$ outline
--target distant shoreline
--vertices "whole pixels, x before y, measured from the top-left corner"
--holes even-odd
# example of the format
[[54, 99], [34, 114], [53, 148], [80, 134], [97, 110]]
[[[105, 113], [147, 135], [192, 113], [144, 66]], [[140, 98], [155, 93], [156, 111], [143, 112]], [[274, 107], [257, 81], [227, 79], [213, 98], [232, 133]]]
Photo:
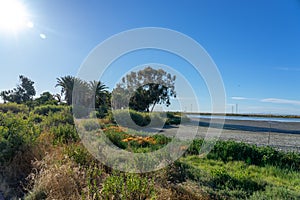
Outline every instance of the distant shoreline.
[[265, 114], [243, 114], [227, 113], [209, 113], [193, 112], [182, 112], [183, 114], [194, 115], [202, 115], [209, 116], [207, 115], [220, 116], [232, 116], [249, 117], [260, 117], [277, 118], [300, 118], [300, 115], [287, 115]]

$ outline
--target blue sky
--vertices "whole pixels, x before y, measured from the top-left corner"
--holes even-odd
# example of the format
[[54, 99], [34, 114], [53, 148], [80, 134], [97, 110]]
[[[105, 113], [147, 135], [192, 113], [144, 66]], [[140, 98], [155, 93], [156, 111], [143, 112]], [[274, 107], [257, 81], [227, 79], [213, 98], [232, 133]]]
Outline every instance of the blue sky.
[[[238, 103], [239, 112], [248, 113], [265, 113], [300, 114], [300, 0], [231, 0], [226, 1], [216, 0], [175, 1], [167, 0], [146, 1], [130, 0], [126, 1], [76, 0], [19, 0], [26, 6], [30, 19], [34, 24], [34, 28], [25, 28], [17, 32], [11, 32], [0, 29], [0, 65], [1, 71], [0, 90], [9, 89], [17, 84], [19, 74], [23, 74], [34, 80], [38, 94], [44, 91], [58, 93], [59, 89], [54, 87], [56, 83], [56, 78], [66, 75], [76, 75], [81, 65], [91, 50], [110, 36], [129, 29], [145, 27], [161, 27], [176, 30], [191, 37], [204, 47], [216, 64], [222, 76], [227, 96], [227, 111], [231, 112]], [[210, 111], [210, 107], [207, 101], [207, 92], [202, 92], [203, 83], [199, 83], [201, 89], [197, 92], [200, 102], [201, 111]], [[187, 75], [186, 79], [192, 83], [199, 80]], [[194, 107], [187, 102], [183, 109], [188, 110]], [[175, 70], [185, 70], [179, 66]], [[39, 34], [43, 34], [47, 37], [41, 38]], [[175, 64], [176, 59], [169, 63]], [[177, 109], [176, 102], [173, 109]]]

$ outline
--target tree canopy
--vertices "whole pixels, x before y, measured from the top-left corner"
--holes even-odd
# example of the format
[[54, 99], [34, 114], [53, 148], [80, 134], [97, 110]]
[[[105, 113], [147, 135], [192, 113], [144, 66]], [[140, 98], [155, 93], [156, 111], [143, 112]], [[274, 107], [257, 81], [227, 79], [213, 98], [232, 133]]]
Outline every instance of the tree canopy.
[[52, 95], [51, 93], [47, 91], [48, 92], [42, 92], [44, 93], [40, 94], [40, 97], [39, 97], [34, 100], [36, 106], [37, 105], [48, 105], [46, 104], [57, 105], [58, 103], [58, 102], [55, 98], [56, 95]]
[[5, 102], [12, 102], [20, 104], [21, 103], [25, 103], [31, 100], [36, 93], [34, 86], [34, 82], [28, 78], [22, 75], [19, 76], [20, 84], [18, 84], [16, 88], [14, 88], [11, 90], [2, 91], [0, 94], [0, 95], [4, 101]]
[[164, 104], [169, 107], [170, 103], [170, 97], [176, 97], [175, 84], [176, 76], [173, 76], [162, 69], [154, 69], [150, 66], [136, 72], [132, 72], [123, 77], [120, 83], [116, 87], [113, 91], [113, 97], [112, 101], [114, 109], [126, 108], [127, 107], [139, 111], [150, 111], [152, 112], [156, 104]]

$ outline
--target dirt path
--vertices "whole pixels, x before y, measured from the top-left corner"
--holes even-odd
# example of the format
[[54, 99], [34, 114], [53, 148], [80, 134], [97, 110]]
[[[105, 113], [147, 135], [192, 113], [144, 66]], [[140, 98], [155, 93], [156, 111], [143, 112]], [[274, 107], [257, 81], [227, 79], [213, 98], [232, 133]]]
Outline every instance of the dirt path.
[[[266, 146], [268, 145], [276, 148], [280, 150], [289, 151], [295, 151], [300, 152], [300, 123], [292, 122], [282, 122], [270, 123], [266, 121], [252, 121], [230, 120], [226, 120], [221, 134], [219, 138], [222, 140], [228, 140], [241, 141], [246, 143], [255, 144], [259, 146]], [[199, 124], [197, 137], [203, 138], [207, 136], [207, 132], [208, 128], [210, 122], [209, 119], [200, 119], [200, 121], [196, 121], [195, 119], [189, 124], [181, 125], [182, 129], [179, 130], [184, 130], [183, 134], [189, 135], [197, 128], [197, 124]], [[178, 130], [178, 126], [170, 126], [161, 132], [167, 136], [175, 136]], [[218, 132], [220, 128], [219, 124], [212, 124], [212, 128], [210, 130], [210, 134], [213, 135]]]

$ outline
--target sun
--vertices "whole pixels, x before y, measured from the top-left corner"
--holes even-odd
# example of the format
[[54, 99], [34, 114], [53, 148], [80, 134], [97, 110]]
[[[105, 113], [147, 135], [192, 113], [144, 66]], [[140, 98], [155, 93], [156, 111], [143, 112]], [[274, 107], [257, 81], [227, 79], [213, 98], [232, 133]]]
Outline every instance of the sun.
[[0, 29], [2, 29], [15, 32], [25, 27], [30, 23], [29, 19], [29, 15], [24, 4], [17, 0], [0, 0]]

